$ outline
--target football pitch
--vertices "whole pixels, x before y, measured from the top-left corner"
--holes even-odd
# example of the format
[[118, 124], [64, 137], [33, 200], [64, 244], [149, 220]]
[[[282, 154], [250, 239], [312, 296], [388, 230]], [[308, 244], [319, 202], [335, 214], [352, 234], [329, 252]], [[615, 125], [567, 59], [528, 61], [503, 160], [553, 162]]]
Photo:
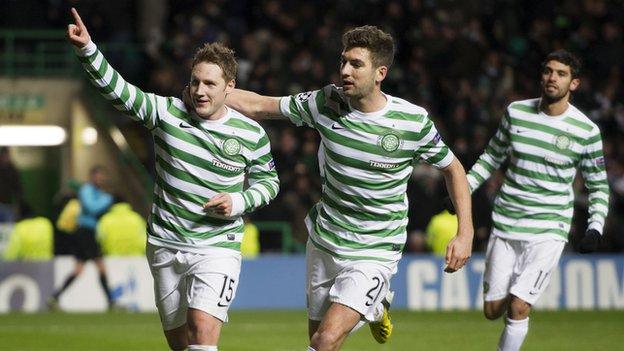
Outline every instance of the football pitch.
[[[156, 314], [119, 313], [77, 314], [53, 313], [0, 315], [0, 350], [168, 350]], [[350, 337], [342, 349], [347, 351], [400, 350], [495, 350], [503, 320], [492, 322], [485, 320], [479, 312], [421, 312], [393, 311], [392, 315], [395, 327], [391, 340], [385, 345], [375, 344], [366, 326]], [[523, 350], [624, 350], [624, 311], [558, 312], [537, 311], [532, 314], [530, 329]], [[304, 311], [231, 311], [230, 322], [224, 326], [219, 349], [226, 351], [301, 351], [307, 348], [306, 315]]]

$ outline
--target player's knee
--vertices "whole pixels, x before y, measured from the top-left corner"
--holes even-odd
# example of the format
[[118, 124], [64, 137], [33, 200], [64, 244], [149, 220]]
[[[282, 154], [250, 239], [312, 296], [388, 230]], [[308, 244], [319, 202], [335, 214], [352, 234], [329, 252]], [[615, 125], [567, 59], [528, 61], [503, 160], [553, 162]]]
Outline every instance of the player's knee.
[[495, 320], [501, 317], [504, 312], [494, 308], [490, 306], [484, 306], [483, 311], [486, 318], [486, 319], [491, 320]]
[[505, 304], [503, 303], [494, 303], [485, 301], [483, 308], [484, 316], [489, 320], [495, 320], [501, 317], [505, 312]]
[[509, 314], [511, 318], [516, 319], [522, 319], [527, 318], [529, 314], [531, 309], [531, 305], [523, 300], [514, 296], [511, 301], [509, 308]]
[[338, 343], [342, 336], [339, 332], [329, 329], [319, 329], [313, 336], [311, 340], [311, 346], [316, 350], [329, 350], [333, 349], [336, 344]]

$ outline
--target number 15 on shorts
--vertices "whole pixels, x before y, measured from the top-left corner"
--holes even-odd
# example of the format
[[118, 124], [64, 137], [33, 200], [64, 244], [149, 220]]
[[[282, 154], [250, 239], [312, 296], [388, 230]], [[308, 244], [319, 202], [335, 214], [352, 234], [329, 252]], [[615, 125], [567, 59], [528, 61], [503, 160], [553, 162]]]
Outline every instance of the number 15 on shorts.
[[229, 306], [231, 302], [234, 297], [235, 287], [236, 289], [235, 280], [226, 275], [224, 279], [222, 287], [219, 298], [221, 300], [216, 304], [220, 307], [225, 307]]

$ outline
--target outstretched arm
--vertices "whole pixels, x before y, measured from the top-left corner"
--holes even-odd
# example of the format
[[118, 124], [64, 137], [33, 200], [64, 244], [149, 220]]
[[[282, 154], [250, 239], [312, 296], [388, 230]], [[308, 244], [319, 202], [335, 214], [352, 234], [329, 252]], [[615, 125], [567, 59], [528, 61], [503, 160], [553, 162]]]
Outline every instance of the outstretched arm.
[[274, 119], [287, 118], [281, 114], [280, 107], [280, 97], [273, 97], [265, 96], [249, 91], [238, 89], [234, 89], [234, 91], [227, 96], [225, 103], [229, 106], [249, 117], [255, 119]]
[[458, 223], [458, 230], [456, 235], [447, 246], [446, 259], [447, 266], [444, 271], [451, 273], [463, 267], [471, 256], [474, 231], [472, 219], [471, 199], [467, 179], [464, 168], [458, 160], [454, 159], [451, 164], [442, 170], [445, 179], [446, 187], [457, 213]]
[[116, 108], [132, 118], [142, 123], [151, 130], [157, 125], [157, 104], [168, 105], [167, 99], [151, 94], [145, 93], [133, 85], [126, 82], [108, 63], [91, 39], [87, 29], [76, 10], [72, 7], [71, 12], [75, 22], [68, 25], [67, 32], [68, 41], [74, 46], [82, 64], [92, 82], [104, 97], [112, 102]]

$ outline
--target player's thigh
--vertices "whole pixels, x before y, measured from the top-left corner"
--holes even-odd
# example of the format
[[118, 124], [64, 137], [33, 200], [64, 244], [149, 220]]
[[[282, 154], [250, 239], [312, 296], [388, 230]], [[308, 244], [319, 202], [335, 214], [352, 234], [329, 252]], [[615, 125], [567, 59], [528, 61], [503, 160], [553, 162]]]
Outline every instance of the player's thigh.
[[220, 257], [214, 257], [198, 255], [196, 261], [192, 263], [193, 268], [187, 279], [186, 298], [189, 307], [202, 311], [218, 319], [223, 322], [227, 322], [227, 312], [236, 295], [238, 285], [241, 266], [241, 260], [240, 255], [236, 255]]
[[528, 243], [525, 247], [522, 259], [523, 263], [521, 271], [513, 283], [510, 289], [510, 293], [521, 299], [531, 305], [535, 303], [543, 292], [549, 285], [553, 271], [557, 265], [565, 245], [564, 241], [546, 241], [537, 243]]
[[376, 321], [375, 311], [378, 304], [382, 301], [389, 291], [390, 280], [393, 271], [392, 267], [380, 263], [364, 262], [356, 262], [338, 274], [330, 291], [330, 302], [337, 303], [346, 306], [358, 312], [366, 321]]
[[316, 248], [309, 239], [306, 248], [306, 295], [309, 319], [315, 321], [320, 321], [323, 317], [330, 305], [329, 294], [331, 288], [337, 275], [341, 268], [340, 266], [332, 256]]
[[186, 299], [182, 298], [186, 295], [186, 286], [184, 273], [177, 264], [176, 257], [176, 253], [172, 250], [148, 244], [146, 251], [147, 260], [153, 277], [154, 285], [155, 304], [158, 310], [164, 331], [174, 330], [186, 324], [186, 320], [187, 304]]
[[483, 279], [483, 284], [484, 302], [504, 300], [508, 295], [511, 282], [514, 272], [514, 268], [517, 258], [517, 251], [510, 241], [495, 236], [491, 236], [488, 242], [486, 252], [485, 267]]

